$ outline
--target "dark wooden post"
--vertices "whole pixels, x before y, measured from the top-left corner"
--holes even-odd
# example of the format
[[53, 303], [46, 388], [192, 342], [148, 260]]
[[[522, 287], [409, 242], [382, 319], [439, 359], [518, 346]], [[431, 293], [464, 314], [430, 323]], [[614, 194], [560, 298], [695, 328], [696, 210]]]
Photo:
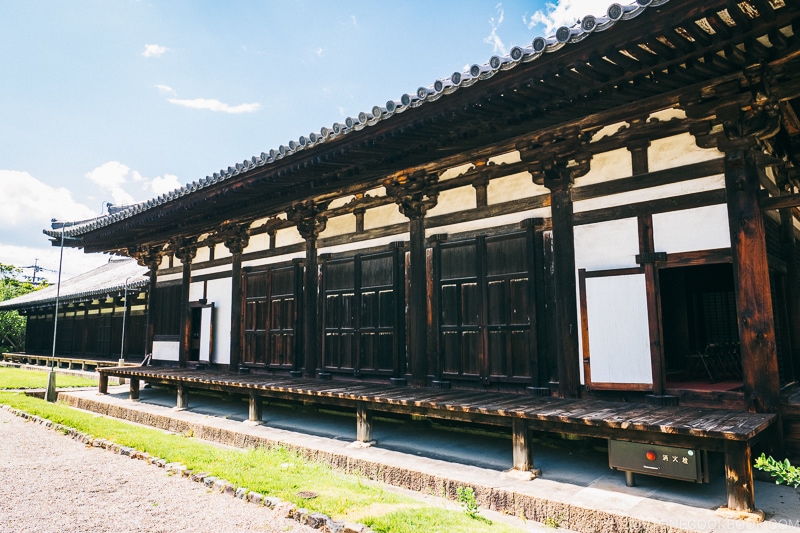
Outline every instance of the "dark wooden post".
[[800, 379], [800, 258], [798, 254], [792, 213], [790, 207], [780, 210], [782, 229], [782, 246], [787, 267], [787, 273], [785, 278], [786, 292], [785, 298], [791, 359], [793, 374], [790, 378], [796, 380]]
[[140, 397], [140, 380], [136, 378], [131, 378], [129, 386], [129, 398], [134, 401], [138, 401]]
[[357, 442], [364, 443], [368, 443], [372, 441], [372, 414], [367, 408], [366, 402], [358, 402], [357, 407]]
[[248, 422], [255, 425], [263, 423], [263, 403], [262, 398], [255, 393], [251, 391], [249, 395], [249, 411]]
[[533, 457], [528, 423], [527, 420], [520, 418], [512, 418], [512, 425], [513, 464], [513, 469], [525, 472], [530, 471], [533, 467]]
[[189, 408], [189, 390], [185, 385], [179, 384], [177, 387], [177, 393], [176, 410], [184, 410]]
[[560, 397], [569, 398], [579, 397], [580, 380], [578, 335], [579, 329], [577, 306], [577, 291], [575, 277], [576, 268], [575, 264], [572, 189], [571, 180], [560, 177], [556, 179], [546, 179], [546, 186], [551, 190], [551, 213], [553, 229], [554, 281], [556, 298], [555, 321], [556, 351], [557, 355], [559, 384], [558, 393]]
[[163, 257], [162, 245], [129, 249], [130, 255], [136, 258], [139, 265], [148, 267], [149, 280], [147, 304], [145, 344], [145, 351], [144, 355], [152, 354], [154, 333], [154, 313], [156, 297], [157, 271]]
[[523, 161], [529, 163], [528, 168], [534, 182], [550, 189], [551, 206], [553, 257], [553, 279], [555, 302], [555, 315], [553, 323], [558, 379], [558, 396], [565, 398], [575, 398], [580, 396], [580, 369], [578, 336], [580, 331], [578, 316], [574, 238], [572, 188], [575, 178], [585, 175], [590, 170], [591, 153], [582, 151], [582, 145], [589, 139], [577, 129], [565, 131], [558, 137], [548, 136], [518, 147]]
[[224, 244], [232, 255], [231, 307], [230, 359], [230, 369], [236, 371], [240, 366], [244, 335], [244, 324], [243, 317], [244, 309], [241, 265], [243, 249], [249, 244], [249, 229], [247, 225], [240, 226], [223, 226], [220, 231], [224, 236]]
[[766, 250], [764, 225], [759, 203], [760, 183], [757, 169], [751, 151], [736, 149], [725, 153], [725, 179], [733, 264], [734, 284], [744, 381], [745, 400], [749, 410], [759, 412], [777, 412], [780, 404], [780, 388], [768, 263]]
[[421, 387], [427, 385], [428, 369], [428, 309], [427, 278], [424, 217], [427, 211], [436, 205], [439, 193], [432, 187], [438, 179], [438, 174], [420, 173], [395, 177], [385, 183], [387, 195], [394, 197], [402, 214], [409, 218], [410, 246], [409, 255], [410, 261], [408, 277], [409, 283], [408, 319], [407, 337], [408, 357], [414, 386]]
[[726, 440], [724, 444], [724, 452], [727, 498], [727, 508], [734, 511], [751, 512], [755, 511], [751, 448], [746, 442]]
[[317, 240], [326, 227], [327, 217], [323, 214], [328, 202], [320, 202], [306, 201], [292, 206], [287, 212], [288, 219], [296, 224], [299, 233], [305, 239], [306, 249], [303, 291], [303, 326], [304, 376], [311, 378], [316, 378], [319, 358], [319, 334], [317, 321], [318, 311], [318, 289]]
[[108, 385], [109, 379], [107, 374], [103, 372], [99, 372], [98, 393], [103, 395], [108, 394]]
[[191, 317], [189, 307], [188, 308], [191, 279], [191, 263], [196, 254], [196, 239], [192, 238], [178, 238], [171, 242], [171, 247], [173, 248], [175, 256], [181, 261], [183, 266], [182, 277], [180, 315], [180, 336], [179, 359], [179, 367], [185, 367], [188, 360], [190, 348], [191, 325], [190, 321]]

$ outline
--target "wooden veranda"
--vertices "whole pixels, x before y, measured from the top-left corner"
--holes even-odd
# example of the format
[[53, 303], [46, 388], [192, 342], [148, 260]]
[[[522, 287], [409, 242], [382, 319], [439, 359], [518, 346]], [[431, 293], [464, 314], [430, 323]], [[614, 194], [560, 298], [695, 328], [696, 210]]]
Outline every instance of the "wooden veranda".
[[251, 375], [181, 368], [137, 367], [98, 368], [100, 375], [99, 393], [108, 394], [108, 377], [113, 376], [130, 379], [130, 399], [139, 400], [140, 381], [177, 387], [177, 408], [189, 408], [189, 389], [221, 391], [250, 397], [249, 421], [262, 421], [262, 400], [266, 398], [299, 401], [350, 408], [357, 413], [357, 442], [372, 442], [372, 412], [388, 412], [511, 427], [514, 471], [525, 473], [534, 471], [532, 432], [560, 433], [607, 439], [700, 449], [724, 454], [728, 508], [754, 510], [754, 497], [751, 449], [778, 420], [775, 414], [686, 407], [658, 407], [642, 403], [626, 403], [587, 399], [573, 399], [502, 393], [484, 393], [478, 396], [469, 391], [442, 390], [397, 387], [348, 381], [328, 381], [256, 374]]

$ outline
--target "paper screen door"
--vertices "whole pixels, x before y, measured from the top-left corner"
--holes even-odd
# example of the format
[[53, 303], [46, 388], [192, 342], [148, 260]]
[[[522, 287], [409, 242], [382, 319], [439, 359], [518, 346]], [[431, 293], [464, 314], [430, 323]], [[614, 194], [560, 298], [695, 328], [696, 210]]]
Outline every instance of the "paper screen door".
[[579, 271], [582, 329], [582, 341], [585, 385], [590, 389], [633, 390], [652, 390], [653, 382], [645, 275], [639, 268], [597, 272]]

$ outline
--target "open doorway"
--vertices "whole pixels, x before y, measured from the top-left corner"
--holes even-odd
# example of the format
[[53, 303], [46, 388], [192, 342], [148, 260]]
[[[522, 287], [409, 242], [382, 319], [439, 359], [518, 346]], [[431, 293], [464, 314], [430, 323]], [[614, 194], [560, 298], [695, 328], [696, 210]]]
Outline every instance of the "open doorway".
[[732, 266], [728, 263], [665, 268], [659, 270], [662, 327], [667, 388], [718, 391], [736, 390], [742, 386], [741, 360], [739, 345], [738, 328]]

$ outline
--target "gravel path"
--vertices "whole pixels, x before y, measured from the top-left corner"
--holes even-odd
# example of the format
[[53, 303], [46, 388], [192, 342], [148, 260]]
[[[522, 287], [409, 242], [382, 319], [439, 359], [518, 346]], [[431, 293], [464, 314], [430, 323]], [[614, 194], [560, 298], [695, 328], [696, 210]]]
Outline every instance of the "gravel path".
[[254, 532], [290, 531], [304, 533], [318, 532], [291, 519], [281, 518], [266, 508], [221, 494], [211, 493], [201, 484], [167, 474], [163, 469], [97, 448], [91, 448], [38, 424], [28, 422], [0, 408], [0, 531], [54, 533], [87, 532]]

